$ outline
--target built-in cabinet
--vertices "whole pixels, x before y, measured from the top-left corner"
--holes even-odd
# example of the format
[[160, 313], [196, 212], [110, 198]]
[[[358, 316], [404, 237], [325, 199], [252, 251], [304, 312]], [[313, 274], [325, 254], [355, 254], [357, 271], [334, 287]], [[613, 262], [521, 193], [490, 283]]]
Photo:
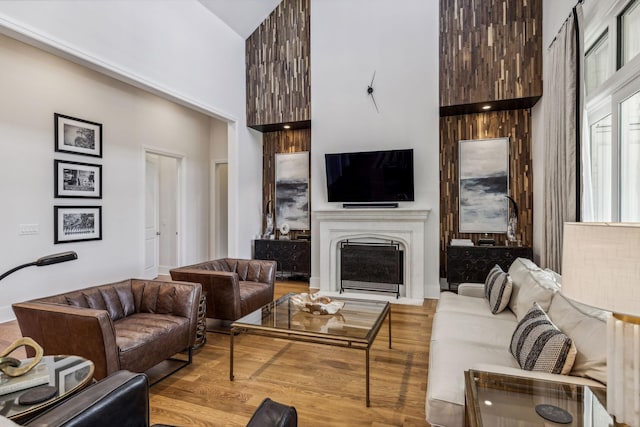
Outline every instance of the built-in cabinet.
[[258, 239], [254, 241], [254, 259], [267, 260], [273, 260], [277, 262], [277, 268], [279, 275], [298, 276], [302, 276], [309, 277], [311, 273], [311, 242], [304, 240], [280, 240]]
[[532, 255], [532, 247], [502, 246], [448, 246], [447, 251], [447, 281], [450, 289], [455, 290], [458, 284], [466, 282], [473, 283], [484, 283], [488, 273], [497, 263], [504, 271], [508, 270], [514, 260], [519, 257], [531, 259]]

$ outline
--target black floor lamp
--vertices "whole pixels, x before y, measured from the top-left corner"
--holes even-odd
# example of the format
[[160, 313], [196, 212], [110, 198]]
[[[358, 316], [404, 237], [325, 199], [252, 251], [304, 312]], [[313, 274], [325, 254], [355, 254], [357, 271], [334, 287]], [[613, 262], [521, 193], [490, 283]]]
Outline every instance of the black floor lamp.
[[1, 275], [0, 276], [0, 280], [1, 280], [13, 273], [23, 268], [33, 266], [37, 266], [39, 267], [75, 260], [78, 258], [77, 253], [73, 251], [68, 251], [60, 253], [48, 255], [40, 258], [33, 262], [28, 263], [21, 265], [9, 270]]

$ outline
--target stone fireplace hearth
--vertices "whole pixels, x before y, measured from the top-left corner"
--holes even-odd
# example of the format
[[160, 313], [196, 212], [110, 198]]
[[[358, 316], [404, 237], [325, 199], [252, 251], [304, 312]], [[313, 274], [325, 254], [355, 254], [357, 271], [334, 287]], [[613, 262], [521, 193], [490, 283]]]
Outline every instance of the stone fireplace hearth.
[[404, 284], [401, 288], [399, 300], [392, 295], [359, 294], [351, 291], [342, 295], [372, 299], [381, 299], [408, 304], [422, 304], [424, 297], [425, 271], [425, 226], [430, 210], [390, 209], [337, 209], [331, 210], [314, 211], [313, 216], [319, 227], [319, 290], [326, 295], [338, 295], [340, 287], [340, 244], [344, 241], [393, 241], [399, 243], [400, 249], [404, 251]]

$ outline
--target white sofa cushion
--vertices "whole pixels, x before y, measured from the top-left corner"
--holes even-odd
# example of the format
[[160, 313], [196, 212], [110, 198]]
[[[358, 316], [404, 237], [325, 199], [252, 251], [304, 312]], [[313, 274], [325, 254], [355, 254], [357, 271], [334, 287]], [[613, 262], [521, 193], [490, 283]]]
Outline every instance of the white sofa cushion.
[[436, 313], [443, 312], [449, 312], [473, 314], [474, 315], [509, 320], [513, 322], [515, 328], [516, 319], [514, 314], [509, 310], [505, 310], [497, 315], [493, 315], [490, 310], [487, 300], [482, 297], [476, 297], [457, 294], [450, 292], [442, 292], [436, 308]]
[[511, 340], [510, 351], [519, 363], [520, 367], [526, 370], [547, 372], [566, 375], [571, 371], [576, 355], [576, 348], [571, 339], [554, 325], [538, 304], [534, 302], [533, 306], [518, 324]]
[[515, 317], [507, 318], [509, 317], [498, 318], [495, 316], [478, 316], [471, 314], [457, 312], [438, 312], [434, 318], [431, 338], [432, 341], [451, 340], [458, 340], [474, 344], [479, 347], [487, 345], [498, 346], [508, 351], [511, 341], [511, 337], [516, 326]]
[[522, 275], [518, 282], [512, 276], [513, 284], [511, 298], [509, 304], [509, 308], [514, 312], [519, 322], [523, 317], [530, 310], [534, 302], [538, 303], [544, 312], [548, 310], [553, 296], [559, 289], [555, 284], [555, 281], [550, 273], [539, 269], [534, 271], [529, 271]]
[[512, 281], [508, 273], [505, 273], [500, 266], [496, 264], [490, 271], [487, 276], [485, 283], [485, 296], [489, 302], [490, 309], [492, 314], [497, 314], [503, 311], [507, 306], [510, 300], [512, 285]]
[[464, 425], [464, 372], [477, 363], [490, 363], [517, 368], [518, 366], [506, 347], [501, 347], [490, 345], [481, 346], [477, 344], [454, 340], [431, 341], [426, 403], [426, 419], [433, 426], [443, 426], [452, 427]]
[[594, 379], [604, 384], [606, 383], [606, 322], [610, 312], [593, 308], [570, 300], [560, 293], [554, 295], [548, 314], [555, 325], [570, 336], [578, 352], [570, 375], [582, 376]]

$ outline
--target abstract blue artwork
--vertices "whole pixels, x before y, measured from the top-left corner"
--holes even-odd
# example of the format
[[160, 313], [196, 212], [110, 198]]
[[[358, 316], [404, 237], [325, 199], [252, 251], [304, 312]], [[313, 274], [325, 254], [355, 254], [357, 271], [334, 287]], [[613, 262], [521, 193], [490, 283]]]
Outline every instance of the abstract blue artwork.
[[508, 222], [509, 182], [509, 138], [497, 138], [480, 140], [459, 140], [459, 231], [463, 233], [506, 233]]
[[297, 152], [295, 153], [277, 153], [275, 156], [275, 193], [276, 197], [275, 210], [276, 227], [280, 227], [283, 224], [288, 224], [291, 230], [309, 230], [310, 226], [309, 209], [309, 152]]

